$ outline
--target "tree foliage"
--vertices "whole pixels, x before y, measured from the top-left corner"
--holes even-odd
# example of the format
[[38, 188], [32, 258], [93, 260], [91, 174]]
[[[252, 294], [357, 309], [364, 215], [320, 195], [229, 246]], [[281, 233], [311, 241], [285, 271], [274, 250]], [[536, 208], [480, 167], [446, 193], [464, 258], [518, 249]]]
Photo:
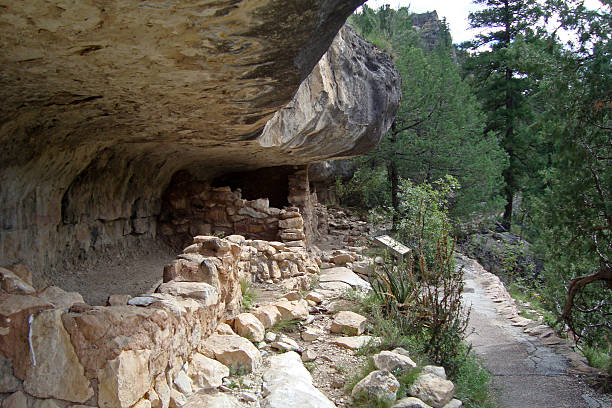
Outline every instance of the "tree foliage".
[[371, 169], [384, 167], [387, 172], [390, 204], [397, 214], [400, 210], [399, 189], [402, 179], [407, 179], [417, 184], [430, 183], [448, 175], [454, 176], [462, 187], [454, 196], [450, 208], [454, 215], [466, 218], [478, 212], [483, 213], [500, 204], [498, 192], [502, 182], [500, 174], [505, 162], [505, 156], [493, 135], [483, 131], [485, 118], [476, 99], [467, 84], [462, 80], [460, 69], [455, 59], [450, 36], [446, 25], [442, 23], [434, 49], [428, 52], [424, 49], [421, 37], [412, 25], [410, 13], [406, 7], [395, 10], [385, 6], [376, 11], [364, 6], [362, 12], [352, 16], [351, 21], [365, 37], [392, 54], [397, 68], [402, 78], [402, 101], [392, 128], [375, 151], [370, 154], [363, 164]]

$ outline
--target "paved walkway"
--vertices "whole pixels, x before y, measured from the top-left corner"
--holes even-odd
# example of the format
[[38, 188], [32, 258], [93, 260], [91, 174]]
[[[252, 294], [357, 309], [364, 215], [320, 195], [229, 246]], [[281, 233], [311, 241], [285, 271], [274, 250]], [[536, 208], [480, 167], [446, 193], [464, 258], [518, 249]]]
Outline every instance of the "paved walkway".
[[539, 338], [525, 334], [523, 328], [513, 326], [512, 321], [498, 313], [499, 304], [491, 299], [482, 283], [480, 271], [467, 261], [465, 269], [466, 286], [468, 293], [463, 294], [465, 301], [472, 304], [471, 327], [475, 332], [468, 337], [474, 348], [475, 352], [485, 360], [485, 365], [493, 375], [493, 385], [500, 407], [508, 408], [612, 408], [609, 398], [597, 394], [586, 385], [578, 375], [567, 373], [572, 371], [568, 359], [557, 353], [553, 348], [543, 344]]

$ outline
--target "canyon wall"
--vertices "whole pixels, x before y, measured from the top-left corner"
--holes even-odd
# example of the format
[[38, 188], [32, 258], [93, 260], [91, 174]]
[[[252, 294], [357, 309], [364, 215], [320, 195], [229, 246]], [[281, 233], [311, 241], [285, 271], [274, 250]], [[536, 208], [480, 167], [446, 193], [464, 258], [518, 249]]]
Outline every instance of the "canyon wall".
[[0, 266], [22, 261], [34, 271], [34, 282], [42, 282], [76, 264], [86, 264], [103, 254], [113, 256], [138, 250], [157, 240], [164, 192], [169, 189], [174, 175], [184, 170], [200, 181], [211, 182], [228, 174], [278, 166], [303, 166], [315, 161], [356, 155], [373, 148], [391, 123], [400, 99], [400, 79], [389, 58], [368, 44], [349, 27], [342, 27], [348, 15], [360, 4], [360, 0], [308, 0], [287, 2], [270, 0], [161, 2], [132, 0], [104, 2], [86, 0], [75, 2], [1, 2], [0, 30], [1, 36], [0, 118]]

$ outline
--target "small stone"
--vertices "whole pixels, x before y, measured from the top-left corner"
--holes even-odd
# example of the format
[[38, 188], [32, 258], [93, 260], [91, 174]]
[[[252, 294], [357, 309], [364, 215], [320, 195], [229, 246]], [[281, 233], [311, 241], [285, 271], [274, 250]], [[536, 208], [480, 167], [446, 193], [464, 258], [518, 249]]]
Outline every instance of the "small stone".
[[409, 390], [409, 394], [418, 398], [435, 408], [443, 408], [446, 404], [450, 402], [453, 397], [454, 389], [454, 385], [451, 381], [445, 380], [433, 374], [426, 373], [420, 375], [410, 387]]
[[303, 362], [313, 361], [316, 360], [317, 356], [317, 352], [313, 349], [307, 349], [302, 353], [301, 358]]
[[264, 325], [262, 326], [267, 329], [274, 326], [280, 321], [282, 317], [281, 313], [277, 307], [273, 305], [266, 305], [258, 308], [250, 312]]
[[171, 390], [166, 381], [165, 376], [162, 374], [157, 376], [155, 380], [154, 389], [158, 396], [161, 402], [161, 408], [165, 408], [169, 406], [171, 395]]
[[205, 306], [211, 306], [218, 303], [218, 293], [216, 288], [211, 285], [204, 282], [193, 282], [171, 281], [162, 284], [158, 290], [161, 293], [170, 294], [170, 295], [197, 299], [203, 301]]
[[304, 224], [303, 221], [302, 216], [301, 218], [298, 213], [298, 216], [293, 217], [279, 220], [279, 228], [284, 229], [297, 229], [302, 228]]
[[110, 306], [123, 306], [127, 304], [132, 297], [132, 296], [125, 294], [114, 294], [109, 296], [107, 303]]
[[276, 340], [277, 336], [277, 334], [273, 332], [267, 332], [265, 335], [265, 341], [268, 342], [273, 342]]
[[365, 317], [353, 312], [349, 311], [340, 311], [335, 317], [332, 323], [330, 330], [333, 333], [340, 333], [349, 336], [353, 336], [360, 335], [365, 329], [367, 319]]
[[389, 372], [384, 370], [383, 370], [376, 370], [367, 375], [367, 376], [356, 384], [351, 393], [351, 396], [355, 399], [365, 396], [369, 398], [377, 398], [384, 401], [395, 401], [397, 392], [400, 385], [396, 378]]
[[290, 301], [294, 301], [301, 300], [302, 298], [302, 297], [300, 293], [301, 292], [293, 291], [282, 296], [286, 299]]
[[153, 297], [147, 296], [137, 296], [128, 300], [127, 303], [128, 305], [145, 307], [150, 305], [159, 301], [159, 299]]
[[250, 340], [255, 342], [259, 342], [264, 340], [265, 328], [264, 326], [257, 317], [250, 313], [240, 313], [234, 320], [234, 329], [237, 334]]
[[281, 334], [277, 338], [270, 346], [275, 349], [282, 351], [292, 351], [301, 352], [301, 348], [297, 342], [291, 338], [287, 336]]
[[336, 265], [344, 265], [354, 260], [353, 256], [347, 253], [341, 253], [337, 255], [336, 255], [331, 258], [331, 262]]
[[304, 341], [313, 341], [321, 338], [325, 333], [324, 331], [318, 328], [314, 327], [307, 327], [303, 332], [302, 330], [301, 336]]
[[310, 300], [317, 304], [319, 304], [323, 302], [324, 298], [325, 297], [321, 294], [317, 292], [310, 292], [306, 295], [305, 299], [308, 300]]
[[104, 407], [109, 406], [125, 408], [131, 406], [141, 399], [150, 388], [149, 365], [150, 350], [123, 350], [116, 359], [107, 361], [106, 366], [98, 371], [98, 404]]
[[381, 351], [381, 352], [373, 356], [374, 366], [379, 370], [386, 370], [391, 372], [395, 372], [397, 370], [401, 372], [405, 372], [416, 367], [418, 365], [412, 360], [406, 356], [389, 351]]

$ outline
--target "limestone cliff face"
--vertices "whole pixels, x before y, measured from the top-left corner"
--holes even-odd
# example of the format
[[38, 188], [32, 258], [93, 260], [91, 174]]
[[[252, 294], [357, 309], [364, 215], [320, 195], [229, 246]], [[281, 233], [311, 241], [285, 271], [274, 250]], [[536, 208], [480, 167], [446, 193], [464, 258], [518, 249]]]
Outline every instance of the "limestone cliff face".
[[399, 100], [399, 77], [388, 58], [362, 41], [351, 29], [338, 30], [362, 0], [333, 0], [153, 1], [119, 0], [101, 3], [94, 0], [17, 2], [0, 0], [0, 65], [0, 265], [21, 260], [35, 269], [53, 273], [60, 261], [110, 249], [136, 247], [155, 237], [162, 196], [175, 173], [184, 169], [204, 181], [226, 173], [282, 165], [298, 165], [334, 157], [351, 156], [373, 148], [390, 124]]

